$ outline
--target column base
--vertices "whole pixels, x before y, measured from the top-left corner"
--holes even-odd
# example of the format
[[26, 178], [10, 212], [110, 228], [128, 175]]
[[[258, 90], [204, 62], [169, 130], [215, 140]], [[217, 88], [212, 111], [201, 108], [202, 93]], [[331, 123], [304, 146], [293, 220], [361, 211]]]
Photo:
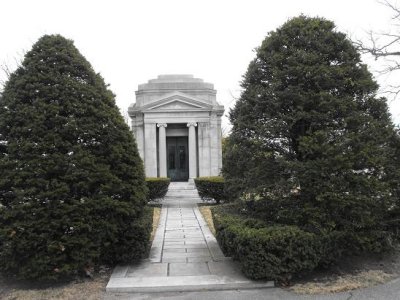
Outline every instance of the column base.
[[189, 178], [188, 180], [188, 184], [191, 185], [195, 185], [194, 178]]

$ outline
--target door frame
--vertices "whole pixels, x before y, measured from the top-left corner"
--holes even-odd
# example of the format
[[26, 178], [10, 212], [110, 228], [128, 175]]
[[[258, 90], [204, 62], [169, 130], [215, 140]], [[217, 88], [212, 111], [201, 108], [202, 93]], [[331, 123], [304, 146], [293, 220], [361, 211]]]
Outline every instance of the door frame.
[[[182, 181], [181, 182], [189, 180], [189, 153], [188, 140], [188, 136], [178, 136], [170, 137], [166, 136], [166, 151], [167, 175], [173, 182], [178, 181], [176, 182]], [[184, 153], [184, 168], [182, 168], [182, 158], [181, 154], [178, 149], [183, 147]], [[175, 148], [173, 156], [170, 152], [171, 147]], [[173, 165], [175, 171], [171, 171], [171, 165]]]

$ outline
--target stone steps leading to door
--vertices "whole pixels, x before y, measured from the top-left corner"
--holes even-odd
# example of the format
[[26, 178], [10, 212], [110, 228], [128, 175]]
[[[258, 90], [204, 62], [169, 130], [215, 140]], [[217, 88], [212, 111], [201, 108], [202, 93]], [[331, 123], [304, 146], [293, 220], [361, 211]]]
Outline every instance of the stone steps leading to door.
[[169, 186], [169, 190], [195, 190], [196, 188], [194, 183], [184, 182], [171, 182]]
[[172, 182], [169, 187], [168, 191], [165, 197], [164, 196], [164, 201], [169, 202], [176, 200], [184, 200], [194, 202], [201, 202], [201, 199], [195, 186], [191, 184], [186, 182], [182, 183], [180, 182], [178, 183]]

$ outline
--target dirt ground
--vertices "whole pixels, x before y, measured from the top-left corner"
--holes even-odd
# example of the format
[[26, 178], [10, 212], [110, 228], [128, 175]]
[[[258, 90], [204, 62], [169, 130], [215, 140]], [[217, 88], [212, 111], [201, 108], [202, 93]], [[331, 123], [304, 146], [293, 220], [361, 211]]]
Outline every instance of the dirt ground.
[[9, 278], [0, 277], [0, 299], [5, 300], [84, 300], [94, 300], [103, 299], [105, 294], [105, 288], [111, 274], [111, 268], [101, 268], [99, 272], [94, 275], [93, 279], [89, 278], [80, 278], [68, 283], [54, 285], [36, 284], [31, 282], [19, 281]]
[[288, 289], [299, 294], [326, 294], [352, 290], [360, 288], [369, 287], [389, 281], [396, 278], [400, 277], [400, 248], [390, 253], [386, 253], [382, 255], [374, 255], [370, 254], [356, 257], [344, 257], [337, 265], [324, 270], [316, 270], [309, 274], [305, 275], [301, 278], [293, 279]]

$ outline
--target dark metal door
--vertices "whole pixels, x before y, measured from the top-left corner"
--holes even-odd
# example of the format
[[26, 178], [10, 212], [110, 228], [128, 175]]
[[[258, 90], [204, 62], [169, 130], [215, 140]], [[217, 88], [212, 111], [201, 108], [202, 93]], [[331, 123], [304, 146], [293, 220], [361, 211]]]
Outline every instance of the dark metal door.
[[189, 177], [188, 150], [188, 137], [167, 137], [167, 176], [173, 181], [187, 181]]

